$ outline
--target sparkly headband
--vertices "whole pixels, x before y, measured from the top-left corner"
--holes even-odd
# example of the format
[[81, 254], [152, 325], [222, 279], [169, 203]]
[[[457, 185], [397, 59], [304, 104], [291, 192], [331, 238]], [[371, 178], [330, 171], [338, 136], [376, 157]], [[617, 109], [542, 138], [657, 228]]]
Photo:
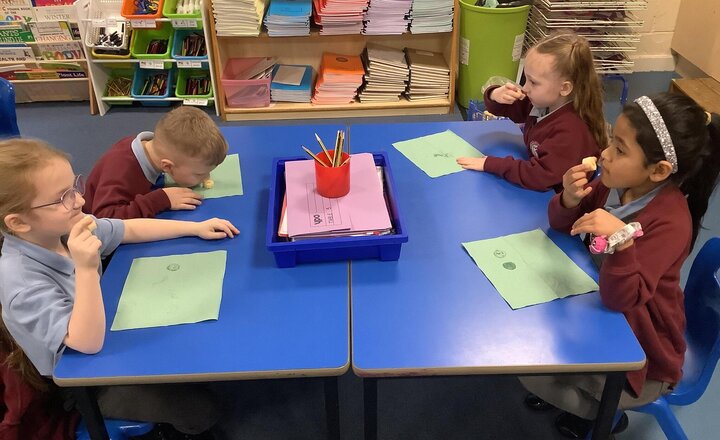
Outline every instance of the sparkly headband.
[[654, 130], [663, 150], [665, 158], [672, 166], [672, 173], [677, 172], [678, 167], [676, 154], [672, 140], [662, 117], [651, 99], [646, 96], [642, 96], [633, 101], [640, 106], [648, 118]]

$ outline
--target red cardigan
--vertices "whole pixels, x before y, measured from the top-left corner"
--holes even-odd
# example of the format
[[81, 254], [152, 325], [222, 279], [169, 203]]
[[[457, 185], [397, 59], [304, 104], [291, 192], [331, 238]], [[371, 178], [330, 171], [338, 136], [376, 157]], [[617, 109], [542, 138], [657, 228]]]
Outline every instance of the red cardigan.
[[86, 201], [82, 211], [100, 218], [116, 218], [120, 219], [141, 218], [153, 218], [159, 213], [170, 208], [170, 200], [162, 189], [153, 189], [153, 184], [147, 180], [137, 159], [132, 150], [131, 144], [134, 138], [130, 136], [120, 140], [103, 155], [93, 168], [88, 178], [84, 197]]
[[5, 363], [6, 353], [0, 353], [0, 390], [2, 397], [0, 404], [0, 440], [75, 440], [75, 432], [79, 419], [79, 414], [75, 411], [65, 412], [61, 406], [49, 400], [46, 395], [29, 386], [18, 373], [8, 367]]
[[[668, 184], [642, 209], [636, 213], [633, 220], [641, 224], [644, 234], [626, 249], [606, 256], [600, 269], [599, 285], [602, 302], [610, 309], [623, 313], [646, 355], [647, 362], [643, 370], [627, 373], [627, 379], [633, 391], [639, 395], [646, 378], [675, 384], [681, 379], [686, 343], [684, 337], [685, 326], [684, 297], [680, 284], [680, 274], [681, 268], [689, 253], [692, 234], [692, 223], [686, 199], [676, 186]], [[583, 214], [604, 206], [610, 190], [597, 179], [590, 184], [594, 189], [575, 209], [566, 209], [561, 204], [561, 194], [556, 195], [548, 205], [550, 227], [568, 233], [572, 225]]]
[[484, 100], [487, 110], [496, 115], [508, 117], [517, 123], [525, 123], [524, 132], [524, 141], [528, 150], [529, 160], [517, 159], [509, 156], [504, 158], [487, 157], [484, 167], [484, 171], [492, 173], [524, 188], [541, 191], [553, 189], [557, 192], [562, 191], [562, 176], [571, 167], [580, 164], [583, 158], [590, 156], [599, 157], [600, 150], [586, 123], [578, 116], [570, 102], [538, 122], [536, 116], [528, 116], [533, 106], [528, 98], [509, 105], [496, 103], [489, 98], [490, 94], [496, 87], [486, 89]]

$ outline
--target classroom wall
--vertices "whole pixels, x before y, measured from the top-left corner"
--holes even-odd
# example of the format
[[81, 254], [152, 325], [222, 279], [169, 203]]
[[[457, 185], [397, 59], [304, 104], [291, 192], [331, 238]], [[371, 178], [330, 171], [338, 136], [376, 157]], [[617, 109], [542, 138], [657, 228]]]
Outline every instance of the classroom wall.
[[681, 0], [647, 0], [648, 8], [643, 11], [634, 12], [638, 18], [644, 20], [644, 25], [637, 31], [642, 35], [633, 59], [635, 63], [634, 71], [675, 71], [675, 60], [670, 48], [680, 6]]

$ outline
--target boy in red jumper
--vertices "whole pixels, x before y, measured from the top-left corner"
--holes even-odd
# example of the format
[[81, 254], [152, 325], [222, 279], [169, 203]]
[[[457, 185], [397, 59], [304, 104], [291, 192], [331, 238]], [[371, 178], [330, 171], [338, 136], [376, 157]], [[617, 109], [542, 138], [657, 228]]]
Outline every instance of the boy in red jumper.
[[[686, 345], [684, 338], [685, 322], [683, 292], [680, 286], [680, 270], [694, 243], [720, 172], [720, 117], [705, 112], [691, 99], [681, 95], [661, 94], [651, 99], [645, 96], [626, 106], [616, 122], [612, 140], [601, 156], [601, 178], [588, 184], [589, 165], [581, 164], [570, 168], [563, 177], [564, 191], [553, 198], [549, 206], [549, 220], [553, 228], [573, 235], [588, 234], [586, 242], [596, 237], [604, 238], [602, 249], [597, 249], [597, 240], [592, 243], [598, 253], [600, 297], [606, 307], [624, 314], [646, 354], [647, 362], [643, 370], [627, 373], [627, 385], [620, 399], [620, 409], [636, 407], [649, 403], [670, 390], [680, 380]], [[572, 438], [584, 438], [590, 427], [589, 419], [595, 419], [604, 384], [604, 376], [540, 376], [520, 378], [523, 385], [533, 393], [525, 400], [531, 407], [542, 408], [544, 400], [568, 412], [558, 417], [556, 424], [562, 433]]]
[[[129, 136], [120, 140], [105, 153], [93, 168], [87, 180], [83, 212], [100, 217], [124, 219], [137, 218], [151, 218], [166, 210], [192, 210], [202, 203], [202, 196], [188, 188], [199, 184], [209, 177], [209, 173], [223, 161], [227, 155], [228, 145], [215, 123], [205, 112], [193, 107], [181, 106], [171, 111], [158, 121], [154, 132], [143, 132], [134, 137]], [[165, 174], [170, 176], [180, 187], [164, 187]]]
[[607, 143], [607, 138], [602, 105], [602, 91], [598, 77], [593, 66], [593, 60], [587, 40], [572, 33], [558, 33], [545, 38], [528, 51], [524, 69], [526, 81], [522, 89], [512, 83], [488, 88], [484, 94], [486, 109], [496, 115], [508, 117], [517, 123], [525, 123], [524, 140], [528, 150], [529, 160], [522, 160], [506, 157], [458, 158], [457, 162], [464, 168], [492, 173], [524, 188], [541, 191], [552, 189], [558, 192], [562, 189], [562, 174], [585, 157], [598, 156]]

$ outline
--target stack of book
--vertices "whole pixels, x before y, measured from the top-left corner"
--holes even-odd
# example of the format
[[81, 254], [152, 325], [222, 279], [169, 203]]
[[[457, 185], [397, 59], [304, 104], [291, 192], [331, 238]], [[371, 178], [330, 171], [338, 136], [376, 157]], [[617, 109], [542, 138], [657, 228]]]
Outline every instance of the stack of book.
[[453, 28], [454, 0], [413, 0], [410, 16], [411, 21], [410, 28], [411, 33], [430, 33], [451, 32]]
[[271, 0], [264, 22], [267, 28], [269, 36], [297, 36], [308, 35], [310, 31], [310, 16], [312, 12], [312, 0]]
[[312, 98], [312, 104], [345, 104], [353, 102], [355, 98], [357, 89], [362, 85], [364, 73], [365, 73], [360, 56], [343, 55], [328, 53], [324, 53], [321, 62], [319, 74], [315, 87], [315, 92]]
[[410, 70], [410, 82], [407, 93], [408, 99], [413, 100], [448, 98], [450, 82], [450, 70], [442, 54], [408, 48], [406, 50], [408, 62]]
[[329, 238], [354, 236], [383, 235], [392, 233], [392, 225], [384, 196], [383, 183], [374, 162], [373, 155], [369, 153], [351, 154], [350, 182], [350, 191], [346, 196], [331, 199], [320, 196], [315, 189], [315, 166], [313, 160], [290, 161], [285, 163], [286, 194], [278, 227], [278, 235], [293, 240]]
[[212, 4], [216, 27], [216, 32], [218, 36], [258, 36], [262, 26], [262, 20], [269, 0], [213, 0]]
[[370, 0], [365, 16], [365, 27], [363, 33], [370, 35], [401, 34], [407, 31], [409, 22], [409, 11], [412, 4], [412, 0]]
[[277, 102], [286, 102], [309, 103], [311, 100], [311, 94], [313, 70], [311, 66], [303, 65], [289, 65], [277, 64], [273, 70], [271, 86], [271, 100]]
[[359, 93], [360, 102], [395, 101], [399, 101], [401, 95], [406, 89], [409, 78], [409, 70], [403, 50], [372, 44], [368, 44], [362, 56], [366, 72], [364, 85]]
[[321, 34], [333, 35], [348, 34], [362, 34], [364, 13], [367, 8], [368, 0], [313, 0], [313, 16], [315, 23], [321, 27]]

